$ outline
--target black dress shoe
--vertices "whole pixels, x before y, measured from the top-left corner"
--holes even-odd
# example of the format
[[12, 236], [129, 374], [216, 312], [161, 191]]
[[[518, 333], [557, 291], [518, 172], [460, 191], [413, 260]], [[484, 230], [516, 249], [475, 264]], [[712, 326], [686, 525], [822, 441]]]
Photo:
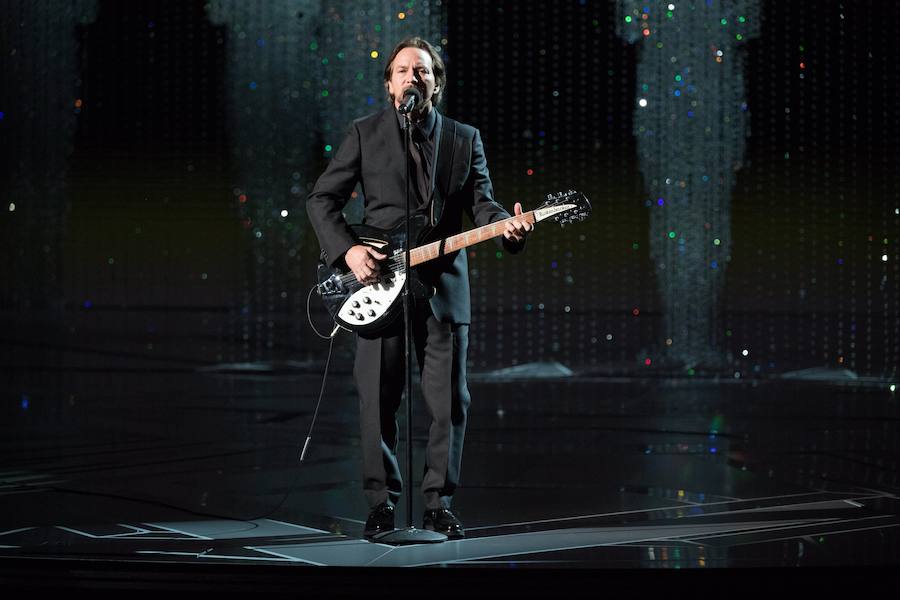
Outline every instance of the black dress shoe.
[[370, 512], [364, 528], [364, 537], [368, 539], [380, 533], [394, 530], [394, 507], [386, 503], [381, 503], [372, 509]]
[[441, 508], [441, 509], [425, 510], [423, 521], [423, 529], [434, 531], [444, 534], [450, 539], [459, 539], [465, 537], [464, 529], [461, 523], [450, 510]]

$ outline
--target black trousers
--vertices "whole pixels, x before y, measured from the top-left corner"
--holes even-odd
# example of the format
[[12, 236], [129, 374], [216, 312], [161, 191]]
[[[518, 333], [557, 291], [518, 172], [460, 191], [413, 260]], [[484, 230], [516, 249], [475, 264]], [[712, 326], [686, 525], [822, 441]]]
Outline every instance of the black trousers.
[[[413, 311], [413, 335], [415, 352], [421, 372], [421, 390], [431, 420], [425, 456], [425, 470], [422, 487], [425, 509], [449, 508], [459, 479], [468, 408], [471, 401], [466, 382], [466, 360], [468, 345], [468, 325], [443, 324], [434, 317], [427, 301], [419, 301]], [[354, 375], [359, 395], [364, 494], [371, 508], [385, 501], [393, 505], [399, 501], [402, 489], [402, 479], [396, 455], [398, 436], [396, 413], [400, 405], [405, 382], [405, 344], [402, 318], [381, 337], [368, 339], [358, 335]]]

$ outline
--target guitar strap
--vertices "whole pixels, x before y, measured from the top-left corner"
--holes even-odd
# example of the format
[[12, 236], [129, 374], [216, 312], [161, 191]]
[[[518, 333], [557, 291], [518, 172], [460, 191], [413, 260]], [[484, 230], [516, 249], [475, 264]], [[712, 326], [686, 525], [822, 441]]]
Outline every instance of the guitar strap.
[[435, 160], [437, 173], [434, 180], [436, 184], [432, 196], [431, 219], [431, 225], [435, 226], [443, 214], [444, 203], [443, 192], [450, 190], [450, 180], [456, 144], [456, 121], [441, 116], [440, 123], [439, 138], [437, 146], [437, 153]]

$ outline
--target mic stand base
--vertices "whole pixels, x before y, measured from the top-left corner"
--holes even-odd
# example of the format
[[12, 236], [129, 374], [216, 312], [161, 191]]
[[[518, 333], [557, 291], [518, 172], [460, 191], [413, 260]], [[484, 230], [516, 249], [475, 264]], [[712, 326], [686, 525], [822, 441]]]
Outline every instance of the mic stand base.
[[404, 529], [397, 529], [375, 535], [371, 538], [371, 542], [392, 545], [410, 545], [415, 544], [438, 543], [444, 542], [449, 538], [445, 535], [435, 531], [420, 529], [411, 526]]

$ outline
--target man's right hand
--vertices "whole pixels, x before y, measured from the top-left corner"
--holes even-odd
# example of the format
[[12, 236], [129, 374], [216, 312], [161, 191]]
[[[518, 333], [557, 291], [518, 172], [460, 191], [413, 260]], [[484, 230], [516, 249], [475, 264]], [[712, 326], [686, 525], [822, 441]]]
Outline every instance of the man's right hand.
[[386, 259], [387, 255], [381, 253], [369, 246], [359, 244], [351, 247], [345, 254], [345, 261], [347, 265], [356, 277], [358, 281], [364, 285], [368, 285], [377, 282], [380, 269], [379, 261]]

